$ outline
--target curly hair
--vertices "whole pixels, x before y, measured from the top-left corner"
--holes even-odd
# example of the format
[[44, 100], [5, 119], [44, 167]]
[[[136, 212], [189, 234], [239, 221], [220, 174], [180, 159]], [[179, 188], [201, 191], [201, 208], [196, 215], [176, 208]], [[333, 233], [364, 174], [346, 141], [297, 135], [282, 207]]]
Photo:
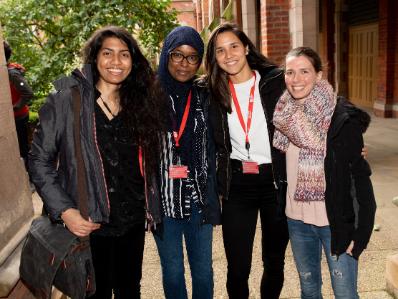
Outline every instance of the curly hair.
[[132, 68], [127, 78], [123, 81], [119, 90], [121, 110], [121, 115], [129, 130], [134, 141], [138, 143], [142, 148], [144, 153], [146, 169], [151, 172], [155, 171], [156, 164], [159, 161], [160, 153], [159, 135], [164, 131], [165, 125], [166, 105], [161, 95], [160, 86], [156, 81], [155, 75], [148, 61], [143, 55], [139, 47], [137, 42], [128, 31], [123, 28], [115, 26], [108, 26], [95, 31], [82, 49], [83, 63], [91, 65], [91, 69], [93, 74], [93, 83], [96, 84], [99, 79], [99, 72], [97, 66], [97, 56], [106, 38], [115, 37], [126, 43], [132, 58]]
[[243, 45], [243, 46], [249, 50], [248, 54], [246, 58], [251, 69], [256, 69], [276, 65], [259, 52], [248, 37], [236, 24], [230, 23], [223, 23], [214, 29], [211, 34], [208, 42], [205, 60], [205, 66], [207, 73], [207, 81], [212, 94], [212, 98], [216, 99], [226, 108], [229, 113], [232, 112], [231, 103], [231, 97], [228, 82], [228, 74], [220, 68], [216, 60], [216, 44], [219, 34], [226, 32], [231, 32], [236, 35]]

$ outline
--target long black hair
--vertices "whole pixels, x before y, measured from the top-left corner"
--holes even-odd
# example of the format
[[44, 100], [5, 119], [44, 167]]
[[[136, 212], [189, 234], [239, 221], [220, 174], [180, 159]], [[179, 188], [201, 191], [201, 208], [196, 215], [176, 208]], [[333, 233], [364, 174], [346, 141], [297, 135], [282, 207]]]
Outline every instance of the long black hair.
[[208, 85], [212, 94], [212, 98], [217, 101], [218, 101], [226, 108], [229, 113], [232, 111], [231, 106], [231, 96], [228, 84], [228, 74], [218, 66], [216, 59], [216, 43], [219, 34], [226, 32], [231, 32], [236, 35], [243, 45], [248, 51], [246, 58], [251, 69], [259, 69], [276, 65], [259, 52], [248, 37], [236, 24], [230, 23], [225, 23], [220, 25], [212, 31], [208, 42], [205, 60], [205, 66], [207, 73], [207, 77]]
[[144, 152], [146, 165], [146, 170], [154, 171], [157, 162], [160, 156], [159, 134], [163, 131], [164, 126], [165, 105], [161, 98], [159, 85], [155, 80], [155, 75], [148, 61], [143, 55], [139, 47], [137, 42], [128, 31], [123, 28], [114, 26], [108, 26], [95, 31], [82, 49], [83, 63], [91, 65], [94, 86], [98, 82], [99, 78], [99, 72], [97, 68], [97, 56], [105, 39], [112, 37], [116, 37], [125, 43], [129, 50], [132, 61], [132, 69], [128, 76], [121, 84], [119, 91], [121, 109], [121, 115], [128, 127], [134, 141], [141, 146]]

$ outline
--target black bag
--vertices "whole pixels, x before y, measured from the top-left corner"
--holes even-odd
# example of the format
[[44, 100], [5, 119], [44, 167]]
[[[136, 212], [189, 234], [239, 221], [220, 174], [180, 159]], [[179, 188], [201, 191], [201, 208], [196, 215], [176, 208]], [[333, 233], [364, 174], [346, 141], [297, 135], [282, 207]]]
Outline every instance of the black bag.
[[[95, 284], [94, 269], [92, 261], [90, 246], [88, 237], [80, 238], [73, 234], [64, 225], [57, 223], [52, 223], [48, 216], [41, 216], [33, 221], [27, 236], [26, 242], [22, 250], [20, 268], [20, 276], [22, 280], [37, 298], [51, 299], [51, 289], [53, 285], [62, 292], [73, 299], [82, 299], [95, 293]], [[73, 100], [74, 120], [74, 138], [77, 167], [77, 180], [78, 208], [83, 218], [88, 219], [88, 201], [86, 181], [84, 161], [82, 156], [80, 136], [80, 117], [81, 97], [77, 86], [71, 88]]]
[[52, 284], [63, 293], [68, 296], [74, 299], [84, 298], [95, 293], [95, 289], [94, 270], [91, 257], [91, 252], [89, 244], [89, 240], [82, 240], [73, 234], [61, 224], [52, 223], [47, 216], [40, 216], [33, 221], [23, 248], [21, 257], [20, 272], [21, 279], [36, 297], [46, 299], [51, 297]]

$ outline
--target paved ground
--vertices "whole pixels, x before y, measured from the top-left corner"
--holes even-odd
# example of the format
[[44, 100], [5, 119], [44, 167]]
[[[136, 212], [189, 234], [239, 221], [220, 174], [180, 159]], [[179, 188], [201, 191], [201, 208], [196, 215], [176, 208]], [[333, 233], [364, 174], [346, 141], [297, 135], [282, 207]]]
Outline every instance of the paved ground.
[[[361, 256], [359, 270], [359, 291], [362, 299], [384, 299], [391, 298], [385, 291], [385, 272], [386, 256], [398, 253], [398, 208], [392, 204], [392, 198], [398, 195], [398, 119], [382, 119], [373, 117], [371, 125], [365, 136], [365, 141], [369, 149], [368, 159], [372, 167], [374, 173], [372, 177], [378, 206], [376, 217], [376, 222], [380, 229], [374, 232], [368, 248]], [[163, 292], [161, 284], [161, 270], [155, 244], [152, 236], [148, 233], [146, 244], [143, 273], [142, 288], [142, 299], [163, 298]], [[215, 299], [228, 298], [225, 287], [226, 275], [226, 263], [220, 227], [216, 227], [214, 235], [213, 262], [215, 286]], [[250, 278], [250, 299], [260, 298], [259, 291], [262, 264], [261, 259], [260, 233], [261, 229], [258, 225], [253, 258], [252, 271]], [[286, 276], [284, 288], [281, 297], [285, 299], [300, 298], [300, 289], [296, 270], [294, 265], [290, 248], [288, 249], [286, 260]], [[324, 299], [333, 299], [328, 273], [324, 270]], [[186, 275], [187, 283], [190, 293], [190, 275], [189, 268], [186, 268]], [[326, 271], [326, 264], [322, 267]]]
[[[359, 290], [361, 299], [392, 299], [385, 290], [385, 274], [386, 256], [398, 253], [398, 207], [392, 203], [392, 198], [398, 195], [398, 119], [384, 119], [373, 117], [371, 125], [365, 136], [365, 142], [369, 150], [368, 160], [372, 167], [373, 172], [372, 179], [378, 207], [376, 215], [376, 225], [380, 229], [374, 231], [368, 248], [360, 257], [359, 272]], [[152, 234], [147, 234], [144, 257], [142, 287], [142, 299], [153, 299], [164, 298], [163, 293], [160, 263]], [[214, 231], [213, 260], [215, 291], [215, 298], [219, 299], [228, 298], [225, 287], [226, 279], [226, 263], [221, 232], [221, 227], [216, 227]], [[281, 298], [286, 299], [300, 298], [300, 290], [298, 278], [290, 247], [287, 251], [285, 273], [285, 282]], [[262, 271], [260, 232], [262, 227], [258, 226], [256, 235], [250, 282], [250, 299], [260, 298], [259, 288]], [[333, 299], [326, 263], [323, 268], [324, 289], [323, 289], [324, 299]], [[189, 267], [186, 267], [186, 277], [189, 294], [191, 292], [191, 287]], [[34, 197], [36, 213], [40, 212], [39, 198], [35, 192]], [[186, 260], [185, 265], [189, 265]]]

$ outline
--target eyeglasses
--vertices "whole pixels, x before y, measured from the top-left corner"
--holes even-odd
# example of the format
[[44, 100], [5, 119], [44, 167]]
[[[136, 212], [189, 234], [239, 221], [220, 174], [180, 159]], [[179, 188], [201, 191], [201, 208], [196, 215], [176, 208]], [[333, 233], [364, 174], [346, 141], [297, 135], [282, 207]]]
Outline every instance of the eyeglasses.
[[189, 64], [194, 65], [198, 64], [200, 59], [198, 55], [188, 55], [186, 56], [179, 52], [170, 52], [170, 57], [173, 62], [180, 63], [185, 59], [186, 59]]

